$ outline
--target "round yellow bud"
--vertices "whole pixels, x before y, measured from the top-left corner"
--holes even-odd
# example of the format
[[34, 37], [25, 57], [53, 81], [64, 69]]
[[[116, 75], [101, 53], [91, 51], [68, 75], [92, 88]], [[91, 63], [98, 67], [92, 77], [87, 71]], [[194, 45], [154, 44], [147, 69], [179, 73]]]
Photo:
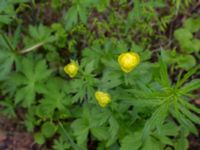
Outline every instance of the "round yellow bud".
[[127, 73], [131, 71], [139, 64], [140, 60], [140, 58], [138, 54], [133, 52], [128, 52], [120, 54], [120, 56], [118, 58], [118, 63], [119, 63], [122, 70]]
[[67, 64], [64, 68], [65, 73], [69, 75], [71, 78], [75, 77], [78, 71], [78, 64], [76, 62], [72, 61], [70, 62], [72, 63]]
[[108, 93], [100, 91], [96, 91], [98, 92], [95, 92], [95, 95], [96, 99], [101, 107], [106, 107], [111, 101], [110, 95]]

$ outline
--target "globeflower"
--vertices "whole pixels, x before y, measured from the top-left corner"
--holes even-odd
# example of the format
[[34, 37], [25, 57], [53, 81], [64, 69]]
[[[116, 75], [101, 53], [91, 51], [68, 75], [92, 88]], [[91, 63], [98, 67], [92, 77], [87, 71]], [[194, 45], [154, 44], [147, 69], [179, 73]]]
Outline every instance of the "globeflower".
[[128, 52], [120, 54], [118, 58], [118, 62], [122, 70], [127, 73], [131, 71], [139, 64], [140, 60], [140, 58], [138, 54], [133, 52]]
[[95, 95], [96, 99], [101, 107], [105, 107], [111, 102], [111, 98], [109, 94], [105, 92], [100, 91], [96, 91], [98, 92], [95, 92]]
[[75, 77], [77, 73], [79, 68], [78, 69], [78, 64], [74, 61], [73, 60], [68, 64], [64, 67], [64, 69], [65, 73], [69, 75], [71, 78]]

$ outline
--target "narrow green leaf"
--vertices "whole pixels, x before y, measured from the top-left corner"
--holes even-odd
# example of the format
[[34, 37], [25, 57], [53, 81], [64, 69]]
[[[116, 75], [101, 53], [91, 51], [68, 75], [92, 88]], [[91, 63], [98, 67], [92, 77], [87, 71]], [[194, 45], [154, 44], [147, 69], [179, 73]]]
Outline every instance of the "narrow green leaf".
[[[168, 75], [167, 66], [161, 59], [160, 61], [160, 71], [159, 69], [160, 73], [160, 76], [161, 82], [164, 87], [170, 87], [171, 82]], [[162, 53], [161, 54], [162, 56]]]
[[194, 74], [197, 72], [200, 67], [200, 65], [197, 65], [197, 66], [188, 71], [183, 77], [182, 79], [181, 79], [177, 82], [176, 87], [177, 89], [183, 85], [187, 80], [189, 78]]
[[186, 94], [200, 88], [200, 79], [195, 79], [190, 82], [181, 87], [180, 90], [181, 93]]
[[184, 115], [188, 117], [188, 119], [189, 119], [195, 123], [200, 124], [200, 117], [198, 117], [198, 116], [191, 112], [186, 108], [182, 105], [179, 105], [179, 108]]
[[169, 105], [168, 103], [162, 103], [164, 104], [160, 104], [162, 105], [156, 109], [149, 120], [146, 123], [144, 127], [143, 133], [143, 137], [142, 137], [144, 141], [147, 138], [151, 131], [153, 129], [157, 126], [162, 125], [165, 120], [166, 117], [168, 113], [168, 109]]

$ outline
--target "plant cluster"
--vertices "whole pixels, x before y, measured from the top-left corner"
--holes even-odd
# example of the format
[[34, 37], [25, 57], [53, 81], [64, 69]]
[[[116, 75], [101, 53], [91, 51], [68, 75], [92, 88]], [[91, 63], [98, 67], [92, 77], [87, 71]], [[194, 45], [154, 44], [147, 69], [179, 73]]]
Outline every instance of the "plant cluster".
[[132, 1], [126, 0], [53, 0], [49, 1], [25, 0], [0, 0], [0, 93], [2, 97], [0, 101], [1, 108], [0, 113], [8, 117], [17, 118], [20, 112], [24, 112], [20, 120], [28, 132], [33, 133], [35, 142], [45, 146], [45, 141], [50, 141], [52, 145], [46, 145], [46, 149], [61, 150], [84, 150], [88, 149], [107, 150], [187, 150], [189, 146], [187, 138], [190, 133], [198, 136], [197, 124], [200, 124], [200, 109], [191, 102], [198, 97], [196, 92], [200, 87], [200, 67], [199, 63], [200, 57], [200, 41], [199, 37], [200, 25], [200, 13], [198, 9], [200, 5], [197, 0], [136, 0]]

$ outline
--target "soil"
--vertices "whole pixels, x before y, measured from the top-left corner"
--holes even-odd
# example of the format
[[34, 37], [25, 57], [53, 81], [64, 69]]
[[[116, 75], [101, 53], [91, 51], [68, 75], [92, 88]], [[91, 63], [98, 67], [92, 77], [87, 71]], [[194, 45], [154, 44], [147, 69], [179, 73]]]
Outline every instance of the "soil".
[[40, 148], [36, 143], [35, 145], [33, 137], [30, 133], [26, 132], [22, 125], [21, 126], [18, 122], [17, 124], [17, 120], [13, 120], [7, 119], [2, 116], [0, 116], [0, 150], [40, 150]]

